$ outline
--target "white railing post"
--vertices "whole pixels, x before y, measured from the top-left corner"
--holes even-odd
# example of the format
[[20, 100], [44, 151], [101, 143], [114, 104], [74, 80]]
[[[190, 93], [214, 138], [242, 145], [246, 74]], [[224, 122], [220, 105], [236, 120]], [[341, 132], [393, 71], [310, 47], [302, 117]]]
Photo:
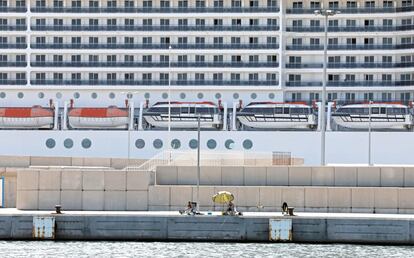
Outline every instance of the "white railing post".
[[58, 124], [59, 108], [59, 102], [55, 101], [54, 102], [54, 125], [53, 130], [58, 130], [59, 126], [58, 128]]
[[317, 131], [321, 131], [322, 125], [321, 123], [322, 119], [322, 113], [323, 113], [321, 109], [321, 102], [317, 102], [316, 104], [318, 108], [318, 122]]
[[138, 130], [143, 130], [143, 116], [144, 102], [140, 102], [139, 110], [138, 125]]
[[67, 130], [67, 123], [68, 107], [68, 103], [66, 100], [64, 103], [64, 108], [63, 117], [61, 119], [62, 126], [62, 130]]
[[328, 131], [332, 131], [331, 124], [331, 120], [332, 108], [334, 103], [332, 102], [328, 102], [327, 109], [327, 115], [326, 124], [327, 122], [326, 129]]
[[232, 126], [231, 130], [236, 131], [237, 129], [236, 124], [236, 120], [237, 108], [238, 102], [233, 102], [233, 106], [232, 121]]
[[131, 100], [129, 103], [129, 113], [130, 113], [128, 130], [133, 130], [134, 128], [134, 102]]
[[223, 131], [227, 131], [227, 119], [228, 121], [227, 114], [228, 112], [227, 107], [227, 103], [226, 102], [222, 103], [224, 111], [223, 109]]

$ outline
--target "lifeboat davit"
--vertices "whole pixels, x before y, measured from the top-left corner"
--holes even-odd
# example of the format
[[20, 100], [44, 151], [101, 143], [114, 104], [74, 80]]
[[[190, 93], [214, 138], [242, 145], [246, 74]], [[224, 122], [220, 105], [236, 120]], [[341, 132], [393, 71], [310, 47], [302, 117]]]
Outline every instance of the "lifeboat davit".
[[8, 107], [0, 108], [0, 128], [17, 129], [36, 129], [45, 128], [49, 129], [53, 128], [54, 124], [54, 111], [50, 108], [44, 108], [40, 106], [36, 106], [32, 107]]
[[72, 108], [68, 114], [69, 126], [74, 129], [127, 129], [129, 122], [129, 115], [127, 110], [121, 109], [117, 107], [110, 107], [108, 108]]

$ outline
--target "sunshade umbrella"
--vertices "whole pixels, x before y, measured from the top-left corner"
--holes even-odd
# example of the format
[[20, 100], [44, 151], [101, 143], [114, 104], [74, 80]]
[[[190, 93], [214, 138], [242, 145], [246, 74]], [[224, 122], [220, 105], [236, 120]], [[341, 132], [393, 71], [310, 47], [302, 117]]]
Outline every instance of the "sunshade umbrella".
[[225, 191], [220, 191], [212, 197], [213, 202], [223, 204], [229, 203], [229, 202], [234, 200], [234, 195], [232, 193]]

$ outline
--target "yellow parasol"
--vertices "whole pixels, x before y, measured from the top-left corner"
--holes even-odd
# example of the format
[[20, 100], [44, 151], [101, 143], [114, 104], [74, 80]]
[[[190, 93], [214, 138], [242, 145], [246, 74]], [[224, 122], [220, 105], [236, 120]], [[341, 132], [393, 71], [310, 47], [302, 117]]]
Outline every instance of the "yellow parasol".
[[234, 195], [232, 193], [225, 191], [220, 191], [212, 197], [213, 202], [223, 204], [229, 203], [229, 202], [234, 200]]

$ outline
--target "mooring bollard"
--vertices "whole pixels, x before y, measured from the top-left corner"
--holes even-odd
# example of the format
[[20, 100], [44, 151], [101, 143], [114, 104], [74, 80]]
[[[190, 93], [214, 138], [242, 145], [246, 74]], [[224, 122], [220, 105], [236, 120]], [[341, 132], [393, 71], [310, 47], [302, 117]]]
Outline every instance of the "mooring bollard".
[[288, 207], [287, 210], [288, 208], [288, 212], [289, 216], [294, 216], [294, 207]]
[[62, 209], [61, 205], [55, 205], [55, 208], [56, 214], [61, 214], [61, 207]]

